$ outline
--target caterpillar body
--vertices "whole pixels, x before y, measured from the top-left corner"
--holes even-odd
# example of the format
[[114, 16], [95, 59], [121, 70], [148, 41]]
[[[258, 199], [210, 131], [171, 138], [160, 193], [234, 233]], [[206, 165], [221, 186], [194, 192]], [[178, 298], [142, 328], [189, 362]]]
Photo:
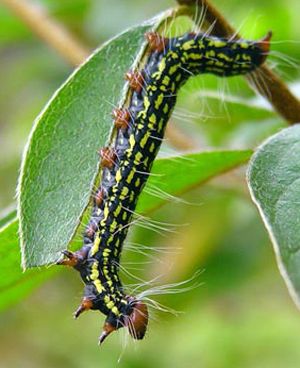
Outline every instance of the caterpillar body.
[[100, 152], [102, 159], [102, 171], [101, 184], [95, 195], [91, 218], [85, 230], [83, 247], [75, 253], [64, 251], [65, 259], [57, 263], [70, 266], [78, 270], [85, 285], [84, 297], [80, 306], [74, 314], [75, 318], [88, 309], [98, 310], [107, 316], [102, 334], [99, 339], [100, 343], [112, 332], [124, 326], [128, 327], [130, 335], [136, 339], [142, 339], [146, 333], [148, 321], [148, 310], [145, 303], [125, 293], [118, 272], [122, 245], [127, 234], [139, 195], [147, 181], [151, 168], [164, 136], [165, 128], [174, 107], [178, 90], [192, 75], [203, 73], [212, 73], [218, 76], [225, 77], [249, 73], [264, 62], [269, 51], [271, 32], [265, 38], [257, 42], [243, 41], [229, 41], [223, 38], [209, 37], [200, 34], [190, 33], [174, 38], [166, 38], [151, 32], [146, 35], [148, 42], [148, 53], [142, 69], [137, 72], [127, 72], [126, 75], [131, 93], [129, 104], [126, 108], [113, 110], [114, 124], [117, 131], [113, 147], [103, 148]]

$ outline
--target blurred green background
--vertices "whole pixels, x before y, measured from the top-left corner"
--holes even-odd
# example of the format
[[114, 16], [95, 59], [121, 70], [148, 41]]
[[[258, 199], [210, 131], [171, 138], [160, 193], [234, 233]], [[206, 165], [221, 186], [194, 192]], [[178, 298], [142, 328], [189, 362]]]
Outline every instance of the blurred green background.
[[[129, 341], [121, 331], [108, 339], [100, 349], [97, 344], [104, 317], [91, 311], [74, 323], [72, 314], [80, 303], [83, 288], [78, 275], [72, 270], [64, 270], [32, 293], [27, 299], [0, 314], [0, 368], [29, 367], [113, 367], [122, 354], [120, 367], [200, 367], [213, 368], [240, 367], [253, 368], [300, 367], [300, 316], [289, 295], [279, 274], [270, 242], [256, 209], [250, 199], [246, 185], [244, 168], [224, 175], [186, 194], [184, 199], [191, 204], [170, 203], [151, 215], [155, 220], [178, 224], [175, 232], [159, 234], [136, 226], [131, 232], [130, 241], [154, 248], [167, 247], [167, 253], [147, 252], [159, 259], [150, 258], [128, 250], [124, 252], [124, 265], [129, 271], [148, 281], [160, 274], [159, 284], [179, 282], [191, 278], [198, 270], [202, 271], [194, 281], [202, 285], [187, 292], [174, 295], [162, 295], [152, 298], [170, 308], [184, 312], [177, 315], [152, 310], [148, 337], [142, 342]], [[59, 55], [29, 30], [20, 19], [11, 13], [0, 1], [0, 177], [0, 211], [13, 203], [22, 151], [33, 121], [54, 92], [74, 69]], [[233, 148], [254, 148], [264, 139], [286, 124], [266, 107], [256, 104], [254, 94], [242, 79], [221, 80], [208, 76], [202, 76], [190, 81], [181, 91], [173, 123], [194, 141], [198, 150]], [[213, 2], [246, 38], [260, 38], [271, 28], [274, 32], [274, 41], [269, 62], [288, 83], [299, 82], [300, 32], [298, 21], [300, 6], [298, 0], [287, 0], [283, 3], [275, 0], [226, 1], [217, 0]], [[99, 0], [39, 0], [38, 5], [42, 7], [55, 19], [61, 23], [79, 40], [91, 50], [123, 30], [175, 5], [173, 1]], [[175, 148], [170, 145], [164, 145], [162, 155]], [[137, 282], [123, 274], [123, 279], [130, 283]], [[134, 265], [129, 262], [146, 263]], [[238, 100], [227, 96], [238, 96]]]

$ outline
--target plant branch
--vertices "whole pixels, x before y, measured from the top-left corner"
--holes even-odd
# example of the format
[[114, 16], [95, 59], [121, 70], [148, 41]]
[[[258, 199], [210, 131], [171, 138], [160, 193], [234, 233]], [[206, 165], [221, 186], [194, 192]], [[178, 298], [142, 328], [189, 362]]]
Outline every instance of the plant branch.
[[[17, 16], [23, 20], [32, 31], [36, 34], [73, 66], [78, 66], [87, 58], [90, 53], [88, 49], [78, 41], [60, 24], [46, 14], [44, 10], [39, 7], [39, 4], [29, 0], [0, 0], [4, 4]], [[183, 133], [179, 139], [178, 131], [173, 127], [168, 128], [168, 138], [170, 142], [175, 148], [185, 150], [191, 149], [193, 146], [189, 139]]]
[[197, 148], [196, 142], [192, 139], [181, 129], [172, 124], [172, 121], [169, 121], [167, 125], [165, 136], [165, 137], [172, 145], [174, 147], [179, 150], [184, 151], [189, 151], [196, 150]]
[[[277, 112], [290, 124], [294, 124], [300, 122], [300, 102], [293, 94], [282, 80], [270, 69], [266, 65], [262, 65], [255, 74], [255, 78], [245, 77], [247, 81], [259, 91], [272, 105]], [[207, 0], [175, 0], [181, 5], [186, 5], [190, 7], [187, 11], [188, 15], [192, 18], [195, 18], [196, 11], [195, 10], [197, 6], [203, 7], [206, 21], [205, 28], [213, 24], [213, 29], [211, 30], [211, 34], [224, 37], [233, 37], [239, 39], [241, 38], [235, 30], [213, 5]]]
[[36, 3], [30, 0], [0, 0], [5, 5], [17, 16], [22, 19], [32, 31], [48, 44], [67, 60], [71, 65], [76, 66], [80, 64], [86, 59], [90, 52], [87, 48], [74, 38], [63, 26], [47, 15], [45, 11]]

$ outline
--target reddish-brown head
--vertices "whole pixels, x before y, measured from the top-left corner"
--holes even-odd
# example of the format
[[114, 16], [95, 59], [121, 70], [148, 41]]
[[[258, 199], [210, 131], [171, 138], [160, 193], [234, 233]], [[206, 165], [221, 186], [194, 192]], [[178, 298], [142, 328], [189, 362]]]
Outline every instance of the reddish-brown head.
[[113, 332], [123, 327], [128, 327], [129, 332], [131, 336], [135, 339], [139, 340], [143, 339], [146, 333], [148, 322], [148, 309], [146, 304], [130, 296], [126, 296], [128, 303], [127, 305], [128, 309], [128, 314], [126, 313], [118, 317], [112, 313], [108, 315], [105, 322], [102, 333], [99, 339], [100, 344]]
[[137, 340], [143, 339], [145, 335], [147, 330], [148, 320], [148, 309], [146, 304], [131, 297], [129, 297], [133, 309], [130, 315], [125, 318], [125, 324], [128, 328], [130, 335], [135, 339], [139, 339]]

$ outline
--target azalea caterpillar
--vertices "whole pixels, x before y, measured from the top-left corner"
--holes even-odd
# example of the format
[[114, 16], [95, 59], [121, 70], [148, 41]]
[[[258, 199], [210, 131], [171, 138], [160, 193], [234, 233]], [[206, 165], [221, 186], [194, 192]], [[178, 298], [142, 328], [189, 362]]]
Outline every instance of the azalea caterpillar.
[[83, 247], [75, 253], [64, 251], [66, 258], [57, 264], [74, 267], [80, 274], [85, 286], [84, 298], [81, 305], [74, 314], [75, 318], [88, 309], [98, 310], [107, 316], [102, 334], [99, 339], [100, 343], [112, 332], [126, 326], [134, 339], [142, 339], [146, 333], [148, 321], [148, 312], [147, 305], [133, 296], [126, 295], [118, 274], [122, 245], [126, 237], [138, 198], [147, 180], [154, 160], [161, 144], [166, 126], [176, 102], [176, 96], [179, 89], [191, 76], [203, 73], [212, 73], [218, 76], [225, 77], [249, 73], [264, 62], [269, 51], [271, 33], [258, 42], [228, 40], [224, 38], [210, 37], [197, 33], [188, 33], [178, 37], [166, 38], [156, 33], [150, 32], [145, 35], [148, 41], [148, 50], [143, 64], [137, 72], [130, 71], [125, 74], [131, 93], [127, 106], [113, 110], [114, 126], [117, 133], [111, 145], [101, 150], [102, 164], [101, 184], [94, 197], [91, 217], [85, 231]]

